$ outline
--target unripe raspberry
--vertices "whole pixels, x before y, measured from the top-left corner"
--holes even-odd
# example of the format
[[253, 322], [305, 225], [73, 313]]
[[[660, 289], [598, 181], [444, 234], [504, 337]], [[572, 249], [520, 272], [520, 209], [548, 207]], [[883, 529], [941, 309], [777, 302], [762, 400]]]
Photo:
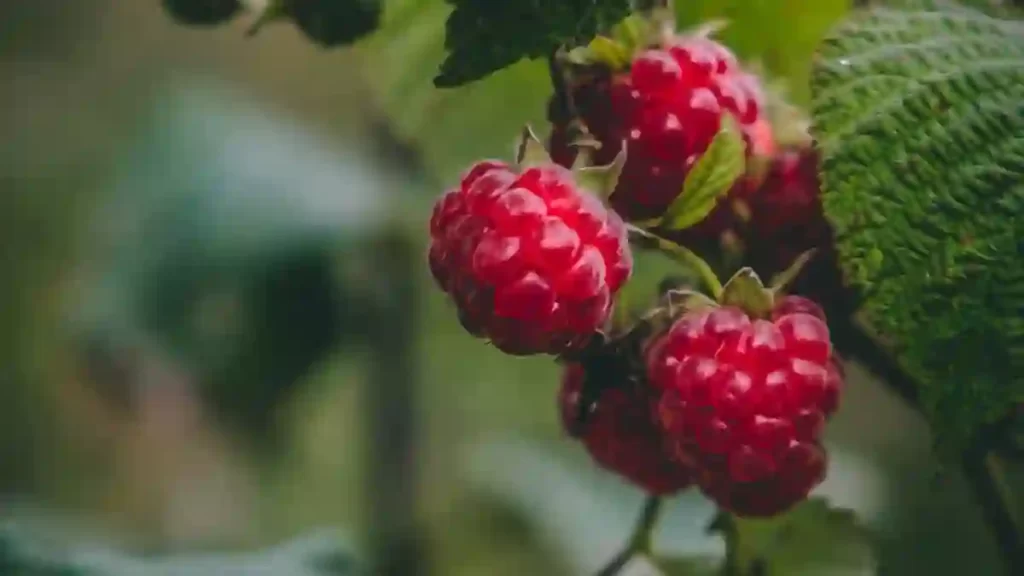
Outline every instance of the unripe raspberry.
[[[602, 145], [596, 156], [597, 163], [607, 162], [617, 154], [625, 141], [629, 155], [623, 174], [611, 199], [613, 207], [628, 220], [659, 217], [681, 191], [686, 176], [719, 131], [726, 113], [733, 115], [740, 125], [750, 153], [764, 153], [771, 150], [771, 131], [763, 116], [765, 98], [758, 79], [742, 70], [729, 50], [708, 36], [680, 36], [662, 48], [644, 50], [635, 55], [627, 71], [615, 72], [608, 78], [599, 78], [576, 88], [573, 100], [588, 130]], [[564, 114], [553, 114], [552, 153], [557, 161], [569, 166], [575, 154], [569, 145], [571, 127], [564, 122]]]
[[771, 319], [752, 318], [737, 307], [705, 308], [685, 314], [647, 348], [647, 371], [652, 385], [662, 393], [657, 409], [658, 421], [671, 439], [679, 457], [695, 464], [700, 488], [720, 506], [742, 516], [768, 516], [784, 511], [803, 499], [825, 476], [826, 455], [818, 440], [826, 420], [837, 408], [843, 377], [834, 360], [829, 332], [819, 308], [801, 298], [781, 299]]
[[438, 285], [455, 300], [463, 326], [473, 334], [490, 340], [496, 347], [510, 354], [522, 355], [542, 353], [557, 354], [582, 347], [608, 318], [614, 296], [631, 274], [632, 259], [623, 222], [615, 213], [605, 208], [596, 197], [578, 187], [570, 171], [555, 164], [532, 165], [521, 171], [500, 162], [484, 161], [469, 169], [457, 187], [444, 195], [435, 206], [430, 224], [431, 241], [429, 264]]
[[162, 0], [162, 4], [166, 12], [177, 21], [183, 24], [198, 26], [209, 26], [226, 22], [238, 13], [242, 9], [239, 0]]
[[633, 382], [618, 381], [609, 386], [599, 385], [596, 400], [592, 406], [581, 406], [583, 389], [587, 378], [610, 376], [586, 371], [582, 364], [574, 363], [566, 365], [559, 397], [559, 407], [563, 425], [569, 434], [581, 440], [592, 457], [599, 465], [623, 477], [652, 494], [663, 495], [680, 491], [692, 485], [692, 469], [673, 457], [665, 443], [663, 433], [653, 420], [653, 397], [647, 389]]

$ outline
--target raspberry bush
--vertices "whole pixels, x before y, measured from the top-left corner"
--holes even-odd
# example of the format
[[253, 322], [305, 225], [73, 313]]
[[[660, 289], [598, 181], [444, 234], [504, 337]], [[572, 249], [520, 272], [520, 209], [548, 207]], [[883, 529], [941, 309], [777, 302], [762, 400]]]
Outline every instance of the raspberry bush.
[[[664, 2], [447, 0], [453, 5], [442, 34], [447, 56], [431, 80], [446, 89], [484, 80], [480, 90], [435, 92], [421, 103], [405, 95], [392, 101], [397, 129], [424, 148], [424, 157], [450, 188], [437, 197], [429, 223], [428, 267], [466, 332], [509, 355], [547, 355], [562, 366], [562, 382], [550, 384], [563, 428], [600, 466], [652, 495], [633, 538], [600, 574], [616, 574], [634, 556], [648, 555], [659, 499], [688, 490], [700, 491], [722, 511], [713, 528], [726, 537], [726, 574], [786, 574], [766, 552], [751, 560], [750, 543], [798, 518], [851, 538], [864, 537], [851, 517], [811, 496], [830, 471], [824, 431], [843, 403], [844, 358], [856, 359], [881, 375], [933, 424], [941, 455], [959, 458], [1012, 574], [1023, 571], [1020, 530], [986, 464], [1024, 399], [1019, 211], [1024, 208], [1022, 126], [1024, 34], [1018, 20], [988, 15], [946, 2], [907, 0], [902, 7], [861, 10], [827, 36], [811, 66], [786, 74], [811, 86], [810, 115], [803, 114], [764, 68], [739, 56], [719, 23], [683, 30], [675, 18], [701, 9]], [[475, 106], [495, 110], [497, 94], [530, 103], [533, 130], [545, 126], [546, 146], [525, 129], [515, 162], [429, 145], [446, 124], [436, 117]], [[376, 3], [348, 0], [349, 12], [326, 10], [327, 2], [266, 1], [257, 22], [288, 18], [323, 47], [349, 43], [377, 24]], [[702, 282], [699, 290], [665, 287], [637, 305], [630, 281], [636, 251], [660, 251]], [[232, 18], [237, 5], [180, 1], [166, 4], [181, 19], [202, 25]], [[409, 56], [386, 47], [402, 34], [385, 28], [376, 38], [381, 73]], [[360, 10], [356, 29], [341, 33], [342, 14]], [[497, 112], [490, 126], [509, 128], [513, 118]], [[401, 3], [393, 19], [404, 23], [411, 3]], [[544, 72], [520, 62], [547, 58]]]

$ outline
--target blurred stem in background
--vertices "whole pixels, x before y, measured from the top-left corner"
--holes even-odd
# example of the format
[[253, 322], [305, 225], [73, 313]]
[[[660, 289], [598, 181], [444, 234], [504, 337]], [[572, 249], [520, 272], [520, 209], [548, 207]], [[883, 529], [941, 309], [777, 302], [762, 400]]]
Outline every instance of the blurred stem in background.
[[[427, 542], [419, 516], [419, 473], [417, 431], [419, 427], [416, 395], [420, 387], [417, 336], [419, 332], [417, 295], [420, 243], [399, 221], [384, 225], [363, 254], [366, 274], [372, 280], [363, 284], [373, 292], [366, 295], [370, 304], [367, 330], [370, 353], [370, 372], [365, 393], [367, 431], [366, 472], [367, 516], [369, 567], [374, 576], [417, 576], [428, 573], [425, 555]], [[381, 117], [371, 129], [377, 155], [381, 160], [410, 175], [423, 175], [416, 150], [396, 137]]]
[[371, 573], [378, 576], [415, 576], [426, 573], [422, 560], [423, 546], [417, 514], [416, 413], [415, 395], [417, 390], [416, 331], [415, 263], [416, 243], [399, 226], [383, 231], [372, 244], [368, 255], [378, 272], [371, 296], [369, 335], [371, 371], [365, 396], [369, 439], [366, 488], [369, 538], [369, 554]]

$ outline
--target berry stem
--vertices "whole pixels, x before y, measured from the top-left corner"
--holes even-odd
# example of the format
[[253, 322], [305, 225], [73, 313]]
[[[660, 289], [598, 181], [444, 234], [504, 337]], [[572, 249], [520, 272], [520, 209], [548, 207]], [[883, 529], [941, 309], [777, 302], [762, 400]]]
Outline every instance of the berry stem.
[[645, 502], [635, 528], [625, 549], [614, 556], [595, 576], [613, 576], [619, 573], [631, 559], [638, 555], [650, 553], [653, 533], [660, 515], [663, 501], [661, 497], [650, 495]]
[[630, 239], [635, 245], [642, 248], [659, 250], [691, 269], [698, 274], [710, 294], [715, 300], [719, 299], [723, 291], [723, 286], [717, 275], [708, 263], [695, 253], [681, 245], [632, 225], [627, 225]]

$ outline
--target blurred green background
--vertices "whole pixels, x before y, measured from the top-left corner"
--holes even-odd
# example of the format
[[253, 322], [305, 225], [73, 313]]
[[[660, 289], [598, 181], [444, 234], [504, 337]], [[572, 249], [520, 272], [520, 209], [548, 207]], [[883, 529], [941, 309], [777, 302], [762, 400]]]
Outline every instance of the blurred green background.
[[[244, 39], [245, 21], [216, 29], [187, 29], [167, 19], [156, 0], [38, 0], [0, 4], [0, 73], [5, 88], [0, 163], [3, 270], [0, 429], [0, 520], [31, 524], [31, 517], [86, 517], [97, 534], [125, 549], [154, 552], [256, 549], [331, 525], [362, 556], [402, 556], [412, 563], [397, 574], [588, 574], [624, 542], [643, 495], [591, 465], [584, 451], [562, 435], [556, 417], [557, 367], [549, 360], [507, 358], [464, 334], [449, 306], [430, 282], [423, 259], [429, 205], [475, 158], [510, 155], [516, 131], [527, 121], [542, 127], [548, 86], [544, 63], [522, 63], [479, 83], [445, 93], [430, 86], [442, 54], [444, 3], [438, 0], [389, 0], [383, 30], [352, 49], [321, 51], [287, 25], [270, 25], [254, 38]], [[857, 511], [877, 536], [885, 574], [987, 574], [995, 571], [992, 545], [956, 470], [937, 480], [926, 425], [859, 367], [851, 366], [846, 402], [828, 433], [834, 463], [821, 493]], [[815, 42], [848, 8], [839, 0], [719, 0], [677, 3], [685, 25], [721, 17], [732, 20], [722, 37], [734, 49], [787, 82], [796, 102], [807, 101], [806, 81]], [[703, 532], [713, 510], [690, 494], [673, 500], [655, 547], [674, 553], [716, 553], [720, 546]], [[645, 258], [637, 289], [651, 289], [667, 263]], [[399, 547], [375, 553], [380, 541]]]

